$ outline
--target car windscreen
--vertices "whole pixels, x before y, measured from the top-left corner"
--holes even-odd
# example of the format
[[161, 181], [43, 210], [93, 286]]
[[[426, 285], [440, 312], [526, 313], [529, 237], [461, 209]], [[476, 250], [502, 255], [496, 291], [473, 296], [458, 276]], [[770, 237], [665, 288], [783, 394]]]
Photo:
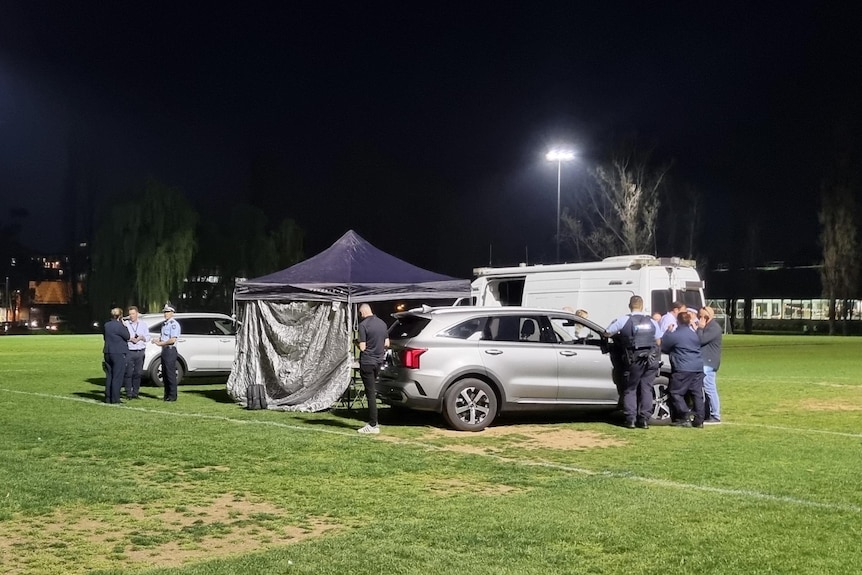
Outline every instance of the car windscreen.
[[391, 340], [409, 339], [418, 336], [431, 320], [424, 317], [412, 315], [406, 315], [397, 318], [395, 323], [389, 329], [389, 336]]

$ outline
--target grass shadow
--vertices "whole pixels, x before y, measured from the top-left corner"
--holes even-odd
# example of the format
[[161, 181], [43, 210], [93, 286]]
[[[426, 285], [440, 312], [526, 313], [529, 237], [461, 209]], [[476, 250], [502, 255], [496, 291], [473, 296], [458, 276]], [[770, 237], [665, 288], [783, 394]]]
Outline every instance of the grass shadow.
[[105, 399], [104, 386], [104, 382], [102, 385], [103, 389], [100, 391], [83, 391], [73, 392], [72, 396], [73, 395], [81, 398], [101, 401]]
[[446, 425], [442, 415], [434, 412], [413, 410], [399, 408], [385, 407], [378, 408], [378, 417], [381, 424], [385, 425], [407, 427], [436, 427], [445, 428]]
[[181, 389], [183, 395], [197, 395], [211, 400], [217, 403], [224, 404], [232, 404], [236, 402], [228, 395], [226, 388], [212, 389]]
[[357, 425], [355, 421], [351, 421], [329, 418], [318, 418], [314, 419], [308, 419], [302, 422], [303, 424], [310, 425], [322, 425], [344, 429], [357, 429]]
[[573, 423], [596, 423], [617, 424], [623, 421], [622, 415], [615, 412], [571, 410], [559, 409], [561, 410], [537, 411], [524, 410], [526, 411], [505, 412], [499, 415], [491, 425], [495, 426], [525, 424], [537, 425], [546, 424]]

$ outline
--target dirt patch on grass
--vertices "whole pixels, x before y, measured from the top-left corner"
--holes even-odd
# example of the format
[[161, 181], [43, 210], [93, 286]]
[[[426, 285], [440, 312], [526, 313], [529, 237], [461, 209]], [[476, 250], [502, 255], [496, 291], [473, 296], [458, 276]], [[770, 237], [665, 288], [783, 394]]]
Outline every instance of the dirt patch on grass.
[[801, 402], [801, 407], [804, 409], [814, 411], [862, 411], [862, 404], [856, 402], [852, 403], [844, 402], [836, 400], [821, 400], [809, 399]]
[[458, 479], [449, 478], [444, 480], [433, 480], [428, 482], [426, 488], [433, 493], [443, 495], [450, 495], [458, 493], [467, 493], [479, 495], [492, 496], [504, 495], [523, 492], [526, 490], [506, 485], [496, 484], [484, 482], [470, 482]]
[[[443, 429], [431, 428], [427, 436], [432, 439], [445, 438], [454, 441], [447, 447], [454, 451], [469, 453], [497, 453], [505, 448], [514, 447], [529, 449], [582, 450], [626, 445], [625, 442], [617, 438], [592, 431], [552, 428], [536, 425], [520, 425], [518, 426], [508, 426], [490, 427], [479, 433], [461, 432]], [[501, 442], [493, 444], [487, 444], [487, 438], [497, 438]]]
[[147, 567], [175, 567], [189, 562], [241, 554], [287, 544], [318, 536], [341, 527], [325, 518], [313, 517], [299, 521], [289, 518], [285, 511], [267, 502], [256, 502], [234, 494], [226, 494], [204, 504], [171, 507], [125, 505], [97, 510], [82, 508], [67, 509], [39, 517], [16, 517], [0, 523], [0, 571], [7, 574], [40, 573], [83, 573], [98, 569], [118, 569]]

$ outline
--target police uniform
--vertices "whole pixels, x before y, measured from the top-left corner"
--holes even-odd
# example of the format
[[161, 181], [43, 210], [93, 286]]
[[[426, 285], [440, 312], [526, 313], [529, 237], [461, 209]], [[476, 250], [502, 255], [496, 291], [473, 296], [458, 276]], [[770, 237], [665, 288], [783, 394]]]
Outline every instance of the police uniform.
[[[159, 342], [165, 342], [174, 339], [174, 343], [161, 346], [161, 357], [162, 375], [164, 383], [164, 401], [176, 401], [177, 397], [177, 389], [176, 366], [178, 353], [176, 347], [176, 340], [181, 336], [181, 329], [179, 323], [172, 317], [164, 322], [161, 329]], [[174, 313], [175, 309], [172, 306], [166, 305], [162, 311]]]
[[627, 427], [640, 427], [647, 428], [652, 415], [653, 403], [653, 385], [657, 370], [658, 349], [656, 341], [660, 334], [660, 329], [655, 321], [643, 311], [635, 311], [616, 319], [607, 329], [608, 334], [612, 335], [617, 343], [617, 356], [614, 363], [620, 373], [618, 390], [620, 394], [621, 404]]

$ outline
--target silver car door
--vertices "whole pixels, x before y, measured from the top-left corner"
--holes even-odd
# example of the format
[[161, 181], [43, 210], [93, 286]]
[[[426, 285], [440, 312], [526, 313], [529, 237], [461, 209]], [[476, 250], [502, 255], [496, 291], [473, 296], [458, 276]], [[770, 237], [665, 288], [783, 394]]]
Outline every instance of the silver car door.
[[[612, 377], [612, 367], [609, 354], [603, 354], [600, 346], [601, 336], [580, 323], [573, 328], [578, 331], [588, 330], [586, 337], [575, 341], [585, 341], [585, 343], [577, 343], [570, 341], [560, 341], [555, 344], [558, 370], [558, 399], [564, 403], [616, 403], [618, 396]], [[552, 317], [549, 321], [559, 329], [560, 321]]]
[[557, 396], [557, 368], [556, 361], [557, 346], [539, 341], [537, 327], [535, 331], [536, 338], [530, 336], [524, 337], [525, 326], [532, 322], [538, 327], [537, 318], [515, 314], [508, 316], [489, 316], [482, 340], [478, 341], [479, 353], [487, 371], [503, 385], [506, 402], [519, 403], [555, 403]]

